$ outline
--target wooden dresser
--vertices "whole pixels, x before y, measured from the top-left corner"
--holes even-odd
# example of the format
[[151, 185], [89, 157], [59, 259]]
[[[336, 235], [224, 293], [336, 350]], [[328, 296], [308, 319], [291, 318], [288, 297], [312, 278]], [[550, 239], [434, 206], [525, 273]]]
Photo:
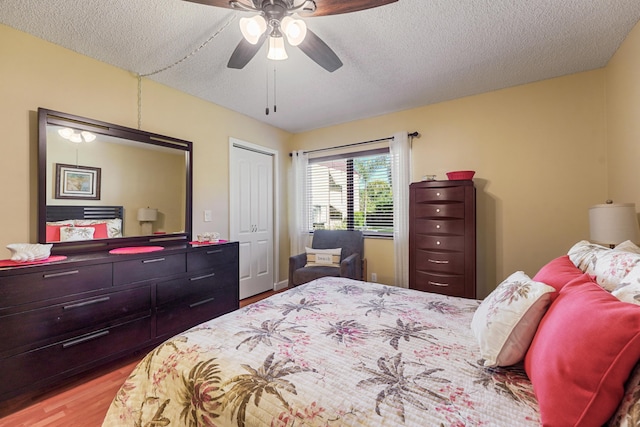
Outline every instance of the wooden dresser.
[[197, 324], [239, 308], [239, 281], [238, 242], [198, 247], [167, 247], [161, 251], [140, 254], [122, 255], [99, 253], [69, 256], [66, 260], [55, 263], [12, 268], [0, 268], [0, 401], [25, 393], [51, 386], [71, 376], [150, 347]]
[[454, 296], [476, 298], [476, 225], [475, 188], [472, 180], [452, 181], [427, 181], [410, 184], [409, 288]]

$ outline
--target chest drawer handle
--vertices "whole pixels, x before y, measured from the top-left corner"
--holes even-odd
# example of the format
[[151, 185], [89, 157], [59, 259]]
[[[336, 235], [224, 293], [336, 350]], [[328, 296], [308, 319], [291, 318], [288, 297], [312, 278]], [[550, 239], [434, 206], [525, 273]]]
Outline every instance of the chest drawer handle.
[[436, 213], [440, 213], [441, 209], [439, 208], [437, 208], [436, 211]]
[[155, 258], [157, 259], [153, 259], [143, 260], [142, 263], [149, 263], [162, 262], [166, 260], [165, 258]]
[[434, 286], [447, 287], [450, 285], [447, 283], [442, 283], [430, 281], [428, 281], [429, 284]]
[[198, 306], [201, 305], [211, 302], [215, 300], [215, 297], [212, 297], [210, 298], [196, 302], [189, 305], [189, 308], [193, 308]]
[[83, 337], [70, 341], [66, 342], [62, 345], [63, 349], [69, 348], [74, 346], [80, 344], [99, 338], [105, 336], [109, 334], [109, 330], [105, 330], [93, 334], [87, 335]]
[[217, 249], [219, 250], [215, 250], [207, 251], [206, 254], [209, 255], [220, 253], [222, 253], [222, 249]]
[[79, 272], [79, 270], [70, 270], [72, 271], [67, 271], [55, 273], [46, 274], [42, 277], [45, 278], [52, 278], [70, 275], [78, 274]]
[[196, 281], [208, 278], [214, 277], [215, 275], [215, 273], [210, 273], [212, 274], [208, 274], [191, 278], [188, 280], [192, 281]]
[[438, 260], [428, 259], [428, 262], [438, 264], [447, 264], [450, 262], [447, 260]]
[[65, 306], [63, 306], [63, 310], [65, 310], [82, 307], [85, 306], [99, 303], [109, 301], [110, 297], [107, 296], [105, 297], [98, 298], [91, 300], [77, 303]]

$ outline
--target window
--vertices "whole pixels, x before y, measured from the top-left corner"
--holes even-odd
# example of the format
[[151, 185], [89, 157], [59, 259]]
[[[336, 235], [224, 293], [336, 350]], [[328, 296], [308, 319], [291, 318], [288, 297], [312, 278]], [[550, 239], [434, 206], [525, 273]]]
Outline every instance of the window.
[[310, 159], [307, 171], [309, 214], [309, 230], [324, 229], [338, 229], [361, 230], [367, 235], [378, 235], [389, 236], [393, 234], [393, 204], [391, 180], [391, 160], [388, 148]]

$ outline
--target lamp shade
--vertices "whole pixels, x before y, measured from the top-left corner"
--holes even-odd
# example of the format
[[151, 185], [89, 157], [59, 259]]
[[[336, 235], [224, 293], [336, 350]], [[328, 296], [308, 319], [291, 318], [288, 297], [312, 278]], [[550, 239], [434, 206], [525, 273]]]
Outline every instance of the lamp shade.
[[606, 203], [592, 206], [589, 210], [590, 234], [590, 240], [596, 243], [608, 245], [616, 245], [628, 239], [637, 244], [640, 239], [640, 232], [634, 203]]
[[141, 208], [139, 209], [138, 210], [137, 217], [138, 221], [148, 222], [152, 222], [157, 220], [157, 209], [149, 208]]

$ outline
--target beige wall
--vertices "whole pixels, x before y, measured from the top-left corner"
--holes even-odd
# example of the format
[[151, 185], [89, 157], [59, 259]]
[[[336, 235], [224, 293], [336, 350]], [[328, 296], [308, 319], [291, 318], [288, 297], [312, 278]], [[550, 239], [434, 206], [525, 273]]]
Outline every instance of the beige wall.
[[636, 204], [636, 209], [640, 208], [640, 53], [640, 24], [638, 24], [628, 36], [609, 63], [606, 68], [607, 96], [608, 153], [609, 165], [607, 177], [608, 181], [608, 197], [617, 202], [632, 202]]
[[[478, 294], [482, 297], [513, 271], [520, 270], [532, 275], [550, 259], [565, 253], [573, 243], [588, 236], [588, 206], [603, 201], [606, 195], [606, 144], [604, 70], [596, 70], [387, 115], [295, 135], [292, 141], [293, 147], [308, 149], [387, 137], [400, 130], [419, 131], [422, 137], [413, 141], [413, 182], [425, 174], [437, 174], [438, 179], [446, 179], [445, 171], [476, 169], [478, 248]], [[370, 239], [365, 242], [365, 255], [368, 261], [368, 274], [377, 273], [379, 282], [393, 284], [393, 262], [388, 255], [394, 250], [391, 240]]]
[[[287, 179], [290, 162], [287, 152], [293, 149], [309, 149], [384, 137], [401, 130], [421, 132], [422, 137], [414, 141], [412, 180], [433, 172], [442, 180], [448, 170], [475, 169], [478, 198], [478, 262], [479, 296], [484, 296], [512, 271], [523, 270], [530, 275], [551, 258], [565, 253], [571, 244], [588, 236], [587, 208], [608, 198], [640, 204], [639, 174], [636, 164], [640, 134], [640, 30], [637, 25], [606, 68], [530, 84], [294, 135], [287, 133], [215, 105], [144, 79], [142, 129], [194, 141], [194, 233], [215, 229], [228, 235], [228, 137], [233, 137], [277, 150], [281, 155], [278, 167], [280, 280], [286, 279], [289, 242], [287, 231]], [[137, 128], [137, 80], [132, 74], [0, 25], [0, 111], [3, 127], [0, 175], [4, 182], [0, 215], [0, 248], [11, 242], [36, 241], [36, 108], [43, 107]], [[392, 241], [368, 239], [364, 245], [370, 273], [377, 273], [379, 282], [393, 283]], [[202, 210], [213, 210], [213, 223], [202, 223]]]
[[[138, 124], [137, 78], [131, 73], [81, 55], [0, 24], [0, 112], [2, 127], [0, 165], [0, 177], [3, 183], [0, 214], [0, 259], [11, 255], [5, 248], [7, 244], [19, 242], [36, 242], [37, 190], [37, 108], [42, 107], [135, 128]], [[229, 232], [229, 184], [228, 179], [229, 137], [234, 137], [284, 153], [290, 134], [221, 107], [143, 78], [142, 91], [142, 129], [194, 142], [193, 232], [197, 233], [207, 231], [218, 231], [226, 238]], [[281, 235], [276, 237], [281, 243], [280, 280], [286, 280], [288, 251], [286, 190], [278, 187], [280, 216], [276, 217]], [[278, 169], [286, 174], [289, 157], [283, 154]], [[213, 223], [203, 223], [203, 210], [213, 211]], [[286, 179], [278, 179], [279, 184], [286, 187]]]

